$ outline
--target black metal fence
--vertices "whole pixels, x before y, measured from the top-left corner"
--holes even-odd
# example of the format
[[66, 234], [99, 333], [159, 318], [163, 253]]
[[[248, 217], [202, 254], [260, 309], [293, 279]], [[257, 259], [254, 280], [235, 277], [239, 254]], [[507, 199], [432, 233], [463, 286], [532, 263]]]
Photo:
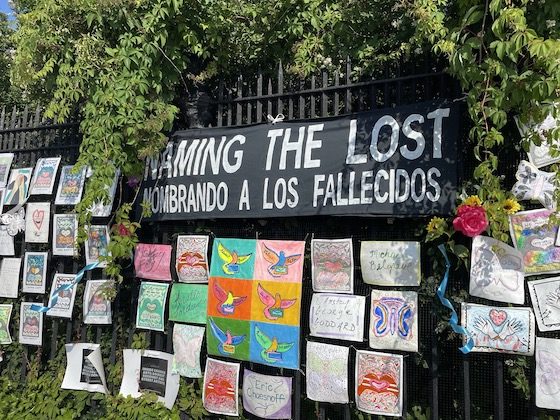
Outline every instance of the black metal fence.
[[[405, 66], [388, 66], [375, 78], [354, 78], [351, 62], [344, 63], [344, 70], [326, 71], [304, 80], [285, 75], [281, 66], [274, 73], [240, 77], [235, 80], [221, 80], [198, 105], [199, 120], [203, 112], [218, 127], [266, 122], [267, 115], [283, 114], [287, 120], [329, 116], [406, 104], [439, 98], [457, 99], [461, 96], [457, 84], [435, 64], [427, 60]], [[406, 353], [405, 392], [405, 411], [417, 419], [525, 419], [554, 414], [535, 409], [534, 398], [526, 400], [508, 378], [504, 364], [518, 357], [496, 354], [471, 354], [464, 357], [458, 350], [459, 340], [447, 331], [438, 332], [441, 310], [433, 289], [423, 287], [420, 294], [419, 309], [419, 354]], [[358, 258], [360, 240], [419, 240], [418, 234], [427, 221], [423, 218], [405, 219], [319, 216], [281, 219], [214, 220], [156, 223], [146, 223], [142, 230], [142, 242], [175, 244], [177, 234], [204, 233], [217, 237], [306, 240], [308, 256], [311, 238], [353, 238], [356, 270], [355, 294], [367, 296], [372, 288], [362, 282]], [[46, 317], [43, 348], [26, 347], [20, 377], [25, 378], [28, 358], [37, 357], [43, 362], [58, 355], [64, 343], [75, 341], [91, 341], [101, 343], [104, 356], [112, 363], [119, 359], [121, 350], [130, 346], [133, 339], [139, 280], [134, 278], [131, 267], [126, 267], [124, 280], [113, 306], [113, 326], [93, 327], [82, 324], [81, 305], [83, 285], [79, 285], [73, 319], [68, 321]], [[64, 162], [73, 163], [77, 158], [79, 139], [77, 123], [42, 123], [40, 109], [0, 114], [0, 150], [16, 153], [15, 167], [33, 165], [37, 158], [61, 155]], [[316, 416], [322, 419], [359, 418], [354, 405], [319, 404], [305, 399], [305, 343], [309, 333], [307, 314], [312, 295], [310, 265], [306, 259], [303, 283], [301, 345], [302, 371], [283, 370], [282, 374], [294, 377], [293, 404], [294, 419]], [[172, 352], [172, 322], [168, 322], [165, 333], [146, 332], [150, 349]], [[76, 272], [82, 263], [67, 257], [50, 256], [48, 279], [56, 272]], [[503, 150], [504, 171], [512, 178], [519, 158], [519, 151]], [[465, 271], [454, 271], [450, 289], [465, 289], [468, 283]], [[48, 246], [25, 244], [18, 236], [16, 252], [48, 250]], [[255, 364], [243, 363], [258, 373], [277, 374], [279, 370]], [[422, 269], [425, 277], [430, 274], [432, 258], [423, 249]], [[474, 163], [465, 143], [463, 168], [469, 175]], [[352, 402], [354, 356], [351, 351], [349, 387]], [[529, 358], [529, 386], [534, 387], [534, 358]], [[13, 336], [17, 337], [18, 305], [14, 306]], [[51, 202], [55, 213], [69, 211]], [[366, 342], [352, 345], [358, 349], [367, 349]], [[22, 300], [37, 300], [37, 295], [29, 295]], [[461, 132], [467, 133], [467, 117]], [[349, 345], [344, 342], [328, 341], [334, 344]], [[314, 337], [313, 341], [327, 341]]]

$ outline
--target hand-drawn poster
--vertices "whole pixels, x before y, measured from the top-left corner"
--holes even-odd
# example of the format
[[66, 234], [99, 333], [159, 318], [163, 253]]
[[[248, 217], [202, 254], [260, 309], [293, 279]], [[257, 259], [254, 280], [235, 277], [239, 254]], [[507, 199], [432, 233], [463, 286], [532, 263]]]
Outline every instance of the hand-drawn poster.
[[164, 331], [164, 316], [166, 299], [167, 299], [168, 284], [164, 284], [149, 282], [141, 282], [137, 309], [136, 324], [136, 328], [146, 329], [160, 331]]
[[45, 293], [46, 287], [46, 278], [47, 270], [48, 252], [26, 252], [24, 258], [23, 283], [22, 291], [25, 293], [37, 293], [41, 294]]
[[534, 275], [546, 273], [556, 273], [560, 272], [560, 247], [555, 246], [555, 242], [558, 230], [558, 226], [549, 225], [549, 218], [551, 211], [544, 209], [538, 209], [529, 211], [519, 212], [510, 216], [510, 232], [514, 246], [522, 253], [525, 271], [525, 275]]
[[348, 364], [349, 348], [347, 347], [315, 342], [307, 342], [306, 361], [306, 393], [308, 398], [314, 401], [333, 403], [349, 403], [348, 380]]
[[367, 413], [386, 416], [394, 416], [398, 417], [402, 416], [403, 408], [403, 381], [404, 361], [402, 355], [398, 355], [358, 350], [356, 354], [355, 383], [355, 391], [356, 405], [359, 410]]
[[74, 165], [69, 165], [67, 166], [63, 166], [58, 186], [57, 194], [55, 200], [55, 205], [75, 205], [79, 203], [81, 199], [86, 175], [86, 167], [74, 174]]
[[179, 282], [190, 283], [204, 283], [208, 282], [208, 266], [207, 262], [208, 244], [209, 236], [189, 235], [179, 235], [177, 238], [176, 263], [176, 270]]
[[528, 282], [528, 286], [538, 327], [541, 332], [560, 330], [560, 277], [551, 277], [545, 279]]
[[78, 221], [75, 214], [55, 214], [53, 221], [53, 255], [70, 256], [74, 256], [76, 253], [76, 249], [75, 245], [77, 236]]
[[238, 394], [239, 390], [238, 385], [240, 364], [236, 363], [225, 362], [207, 357], [204, 379], [203, 392], [203, 403], [206, 410], [211, 413], [235, 416], [239, 416], [238, 401]]
[[311, 244], [312, 284], [314, 292], [353, 293], [354, 273], [353, 251], [352, 238], [347, 239], [336, 239], [332, 240], [320, 239], [312, 239]]
[[[68, 318], [72, 318], [72, 314], [76, 293], [76, 287], [75, 285], [68, 290], [62, 290], [57, 293], [58, 298], [55, 305], [45, 313], [49, 316]], [[74, 282], [75, 278], [75, 275], [69, 274], [56, 273], [53, 278], [48, 305], [50, 308], [53, 303], [53, 292], [60, 287]]]
[[59, 165], [62, 158], [58, 157], [56, 158], [42, 158], [37, 161], [30, 188], [30, 195], [51, 195], [53, 190]]
[[9, 327], [13, 305], [11, 304], [0, 304], [0, 344], [11, 344], [12, 340]]
[[536, 370], [535, 377], [536, 383], [535, 390], [537, 407], [556, 410], [560, 410], [560, 339], [536, 337]]
[[15, 255], [14, 241], [14, 237], [8, 233], [8, 226], [4, 225], [0, 225], [0, 256], [11, 256]]
[[103, 268], [107, 266], [106, 260], [100, 261], [109, 255], [108, 246], [110, 237], [108, 227], [105, 225], [92, 225], [87, 227], [88, 236], [85, 243], [85, 249], [86, 265], [95, 262], [99, 262], [98, 267]]
[[4, 200], [4, 205], [12, 205], [23, 204], [29, 195], [29, 187], [32, 175], [33, 168], [21, 168], [17, 169], [13, 169], [10, 174], [10, 178], [6, 187], [6, 192]]
[[65, 345], [67, 360], [67, 364], [65, 373], [61, 388], [64, 389], [81, 390], [91, 392], [98, 392], [106, 394], [108, 393], [100, 345], [89, 343], [74, 343]]
[[207, 318], [207, 308], [208, 286], [196, 284], [184, 284], [176, 283], [172, 285], [169, 302], [169, 319], [173, 321], [200, 324], [206, 324]]
[[1, 262], [0, 271], [0, 297], [13, 298], [17, 298], [18, 296], [19, 283], [21, 264], [21, 260], [20, 256], [15, 258], [3, 258]]
[[37, 302], [22, 302], [20, 306], [20, 317], [19, 342], [22, 344], [42, 346], [43, 320], [44, 312], [35, 311], [30, 307]]
[[25, 234], [25, 243], [49, 243], [50, 214], [50, 203], [34, 203], [27, 203]]
[[191, 378], [198, 378], [202, 377], [202, 373], [200, 363], [200, 353], [205, 331], [204, 327], [180, 324], [176, 323], [173, 327], [173, 346], [174, 354], [172, 366], [172, 373]]
[[180, 382], [180, 376], [172, 373], [171, 365], [173, 358], [172, 354], [151, 350], [140, 350], [124, 349], [123, 354], [124, 366], [123, 370], [124, 374], [119, 393], [125, 397], [130, 396], [134, 398], [140, 397], [142, 393], [149, 392], [155, 393], [158, 397], [158, 401], [164, 404], [168, 409], [172, 409], [175, 401], [178, 394]]
[[105, 297], [104, 293], [114, 287], [114, 281], [110, 280], [88, 280], [84, 291], [83, 300], [83, 322], [86, 324], [96, 324], [107, 325], [112, 323], [112, 316], [111, 301]]
[[372, 290], [371, 297], [371, 306], [369, 340], [369, 347], [376, 349], [386, 349], [416, 352], [418, 351], [418, 293], [411, 291]]
[[310, 335], [319, 337], [323, 337], [360, 342], [362, 342], [364, 337], [365, 296], [346, 295], [325, 293], [314, 293], [312, 299], [309, 319]]
[[108, 201], [101, 201], [94, 203], [91, 209], [90, 208], [92, 217], [110, 217], [111, 213], [118, 183], [120, 172], [117, 172], [114, 178], [112, 183], [108, 189]]
[[363, 281], [369, 284], [387, 286], [419, 286], [421, 276], [420, 269], [420, 244], [417, 242], [405, 241], [363, 241], [361, 245], [360, 258]]
[[299, 368], [299, 351], [301, 292], [301, 285], [305, 242], [285, 241], [266, 241], [218, 238], [214, 241], [208, 289], [208, 306], [207, 345], [209, 354], [224, 356], [240, 360], [246, 360], [272, 366], [294, 369]]
[[523, 304], [525, 299], [524, 288], [524, 276], [523, 255], [519, 251], [504, 243], [493, 238], [484, 236], [476, 236], [473, 240], [472, 244], [470, 278], [470, 286], [469, 293], [474, 296], [497, 301], [518, 304]]
[[461, 323], [467, 330], [474, 343], [472, 351], [483, 352], [497, 352], [528, 355], [534, 355], [535, 321], [531, 308], [509, 307], [495, 307], [466, 303], [462, 303], [462, 316]]
[[148, 244], [140, 243], [136, 245], [134, 258], [134, 262], [136, 277], [153, 280], [172, 281], [170, 269], [172, 248], [170, 245], [154, 244]]
[[246, 411], [259, 417], [265, 419], [291, 419], [291, 401], [292, 381], [292, 377], [273, 376], [265, 375], [254, 372], [248, 369], [244, 369], [243, 380], [243, 406]]
[[0, 153], [0, 188], [4, 188], [6, 186], [10, 172], [10, 168], [14, 157], [14, 153]]
[[[544, 131], [553, 129], [557, 127], [557, 123], [553, 116], [550, 113], [542, 122], [525, 125], [521, 123], [517, 117], [515, 119], [519, 132], [522, 137], [527, 137], [530, 131], [536, 132], [539, 136], [541, 140], [541, 144], [537, 146], [531, 141], [528, 155], [529, 161], [538, 168], [552, 164], [559, 161], [560, 157], [552, 157], [551, 154], [550, 145], [544, 134]], [[556, 141], [556, 146], [558, 146], [558, 142]]]

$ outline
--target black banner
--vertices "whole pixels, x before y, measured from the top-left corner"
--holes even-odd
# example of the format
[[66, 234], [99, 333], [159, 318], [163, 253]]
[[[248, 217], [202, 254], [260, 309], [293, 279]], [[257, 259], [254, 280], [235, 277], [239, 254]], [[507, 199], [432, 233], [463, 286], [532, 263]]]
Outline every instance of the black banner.
[[239, 127], [200, 129], [175, 132], [166, 149], [158, 156], [148, 160], [139, 198], [150, 205], [153, 214], [145, 220], [164, 220], [218, 218], [255, 218], [314, 215], [448, 215], [454, 206], [457, 180], [458, 106], [448, 102], [439, 101], [361, 113], [341, 117], [283, 122]]

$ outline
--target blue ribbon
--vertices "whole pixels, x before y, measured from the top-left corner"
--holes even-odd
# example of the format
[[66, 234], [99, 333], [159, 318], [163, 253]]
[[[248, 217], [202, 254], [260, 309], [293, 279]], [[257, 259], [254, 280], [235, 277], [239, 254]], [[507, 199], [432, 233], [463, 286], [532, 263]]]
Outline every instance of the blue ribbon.
[[444, 245], [441, 244], [437, 247], [444, 257], [446, 265], [446, 268], [444, 276], [440, 284], [437, 289], [437, 294], [440, 301], [443, 305], [451, 310], [451, 315], [449, 323], [454, 332], [463, 335], [467, 338], [467, 342], [464, 346], [460, 347], [460, 351], [464, 354], [470, 353], [474, 345], [474, 342], [467, 330], [465, 328], [458, 324], [458, 316], [452, 304], [445, 296], [445, 294], [447, 287], [451, 265]]
[[72, 289], [75, 285], [79, 283], [83, 277], [86, 271], [92, 270], [98, 266], [100, 262], [94, 262], [83, 267], [76, 275], [74, 280], [70, 283], [65, 284], [60, 286], [54, 290], [51, 294], [51, 306], [43, 306], [35, 304], [31, 305], [31, 310], [41, 312], [46, 312], [56, 305], [58, 300], [58, 292], [64, 291]]

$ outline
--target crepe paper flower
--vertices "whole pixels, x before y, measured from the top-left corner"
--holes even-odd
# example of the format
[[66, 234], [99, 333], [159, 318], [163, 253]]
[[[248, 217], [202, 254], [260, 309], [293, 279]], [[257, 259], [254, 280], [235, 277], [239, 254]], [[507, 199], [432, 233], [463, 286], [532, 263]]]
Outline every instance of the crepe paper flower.
[[471, 195], [464, 200], [462, 204], [470, 206], [481, 206], [482, 204], [482, 202], [478, 195]]
[[428, 224], [426, 230], [430, 233], [434, 233], [444, 228], [446, 224], [446, 223], [445, 219], [438, 217], [433, 217]]
[[126, 237], [131, 235], [131, 233], [129, 229], [122, 223], [120, 223], [117, 228], [117, 231], [120, 236], [122, 236]]
[[521, 208], [520, 204], [514, 199], [510, 198], [503, 200], [502, 209], [509, 215], [514, 214], [520, 210]]
[[477, 206], [462, 204], [457, 208], [457, 215], [453, 222], [453, 226], [455, 230], [464, 234], [465, 236], [472, 237], [479, 235], [488, 228], [488, 221], [485, 209], [481, 206]]
[[127, 184], [130, 188], [135, 189], [140, 183], [140, 181], [139, 177], [135, 176], [130, 176], [129, 178], [128, 176]]

